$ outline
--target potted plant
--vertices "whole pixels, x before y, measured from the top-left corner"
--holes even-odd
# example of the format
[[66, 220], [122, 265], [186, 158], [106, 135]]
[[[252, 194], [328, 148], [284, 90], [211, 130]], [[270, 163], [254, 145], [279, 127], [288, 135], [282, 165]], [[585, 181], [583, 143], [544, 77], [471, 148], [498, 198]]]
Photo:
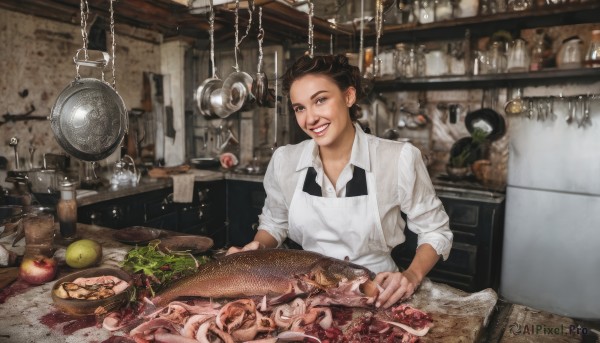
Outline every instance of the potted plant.
[[465, 177], [470, 171], [470, 166], [474, 161], [478, 160], [483, 156], [484, 144], [486, 142], [487, 132], [478, 128], [472, 131], [471, 137], [466, 137], [458, 141], [457, 142], [451, 151], [449, 163], [446, 166], [446, 171], [450, 177], [459, 178]]

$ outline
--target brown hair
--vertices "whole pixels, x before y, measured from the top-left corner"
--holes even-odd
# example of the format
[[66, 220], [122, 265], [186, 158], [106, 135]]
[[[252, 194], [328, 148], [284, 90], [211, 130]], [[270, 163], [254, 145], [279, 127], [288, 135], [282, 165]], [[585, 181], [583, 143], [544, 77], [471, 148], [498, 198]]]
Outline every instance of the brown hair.
[[[283, 76], [283, 91], [288, 95], [292, 84], [292, 83], [300, 77], [310, 74], [321, 74], [330, 77], [338, 86], [342, 91], [346, 91], [350, 87], [356, 88], [356, 101], [349, 109], [350, 119], [355, 122], [359, 115], [360, 108], [357, 104], [363, 95], [363, 91], [361, 87], [361, 78], [359, 68], [350, 64], [346, 56], [341, 55], [325, 55], [310, 57], [307, 54], [301, 57], [289, 68]], [[291, 101], [288, 101], [288, 105], [291, 109]]]

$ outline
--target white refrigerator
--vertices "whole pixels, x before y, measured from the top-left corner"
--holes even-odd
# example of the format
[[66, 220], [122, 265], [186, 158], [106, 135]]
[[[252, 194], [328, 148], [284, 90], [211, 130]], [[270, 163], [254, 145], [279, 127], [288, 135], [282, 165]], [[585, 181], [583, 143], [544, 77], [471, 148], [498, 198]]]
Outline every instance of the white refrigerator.
[[543, 121], [524, 117], [511, 117], [509, 124], [510, 137], [505, 219], [500, 296], [508, 301], [566, 316], [584, 319], [600, 319], [600, 99], [594, 99], [590, 105], [591, 126], [579, 127], [575, 119], [569, 125], [565, 119], [568, 109], [565, 103], [555, 105], [556, 119]]

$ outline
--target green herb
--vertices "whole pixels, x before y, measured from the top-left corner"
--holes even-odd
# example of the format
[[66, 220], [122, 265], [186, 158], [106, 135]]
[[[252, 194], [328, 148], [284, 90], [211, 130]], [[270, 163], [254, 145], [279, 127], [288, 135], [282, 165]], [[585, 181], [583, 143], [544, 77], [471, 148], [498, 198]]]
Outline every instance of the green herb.
[[121, 263], [121, 267], [134, 275], [136, 292], [133, 298], [141, 298], [143, 294], [148, 292], [153, 296], [159, 291], [165, 288], [172, 282], [197, 271], [199, 265], [208, 262], [209, 258], [205, 256], [195, 257], [192, 254], [184, 252], [178, 252], [164, 253], [158, 248], [159, 240], [155, 240], [150, 242], [147, 246], [137, 247], [128, 252], [123, 262]]

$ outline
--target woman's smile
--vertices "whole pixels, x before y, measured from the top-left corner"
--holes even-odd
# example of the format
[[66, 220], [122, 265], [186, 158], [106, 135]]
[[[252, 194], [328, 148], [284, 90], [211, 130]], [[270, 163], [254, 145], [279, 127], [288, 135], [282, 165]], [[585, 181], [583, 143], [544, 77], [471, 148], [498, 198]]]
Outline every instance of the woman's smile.
[[326, 132], [328, 127], [329, 127], [329, 123], [323, 125], [321, 125], [315, 128], [311, 129], [312, 131], [316, 133], [318, 137], [325, 135]]

